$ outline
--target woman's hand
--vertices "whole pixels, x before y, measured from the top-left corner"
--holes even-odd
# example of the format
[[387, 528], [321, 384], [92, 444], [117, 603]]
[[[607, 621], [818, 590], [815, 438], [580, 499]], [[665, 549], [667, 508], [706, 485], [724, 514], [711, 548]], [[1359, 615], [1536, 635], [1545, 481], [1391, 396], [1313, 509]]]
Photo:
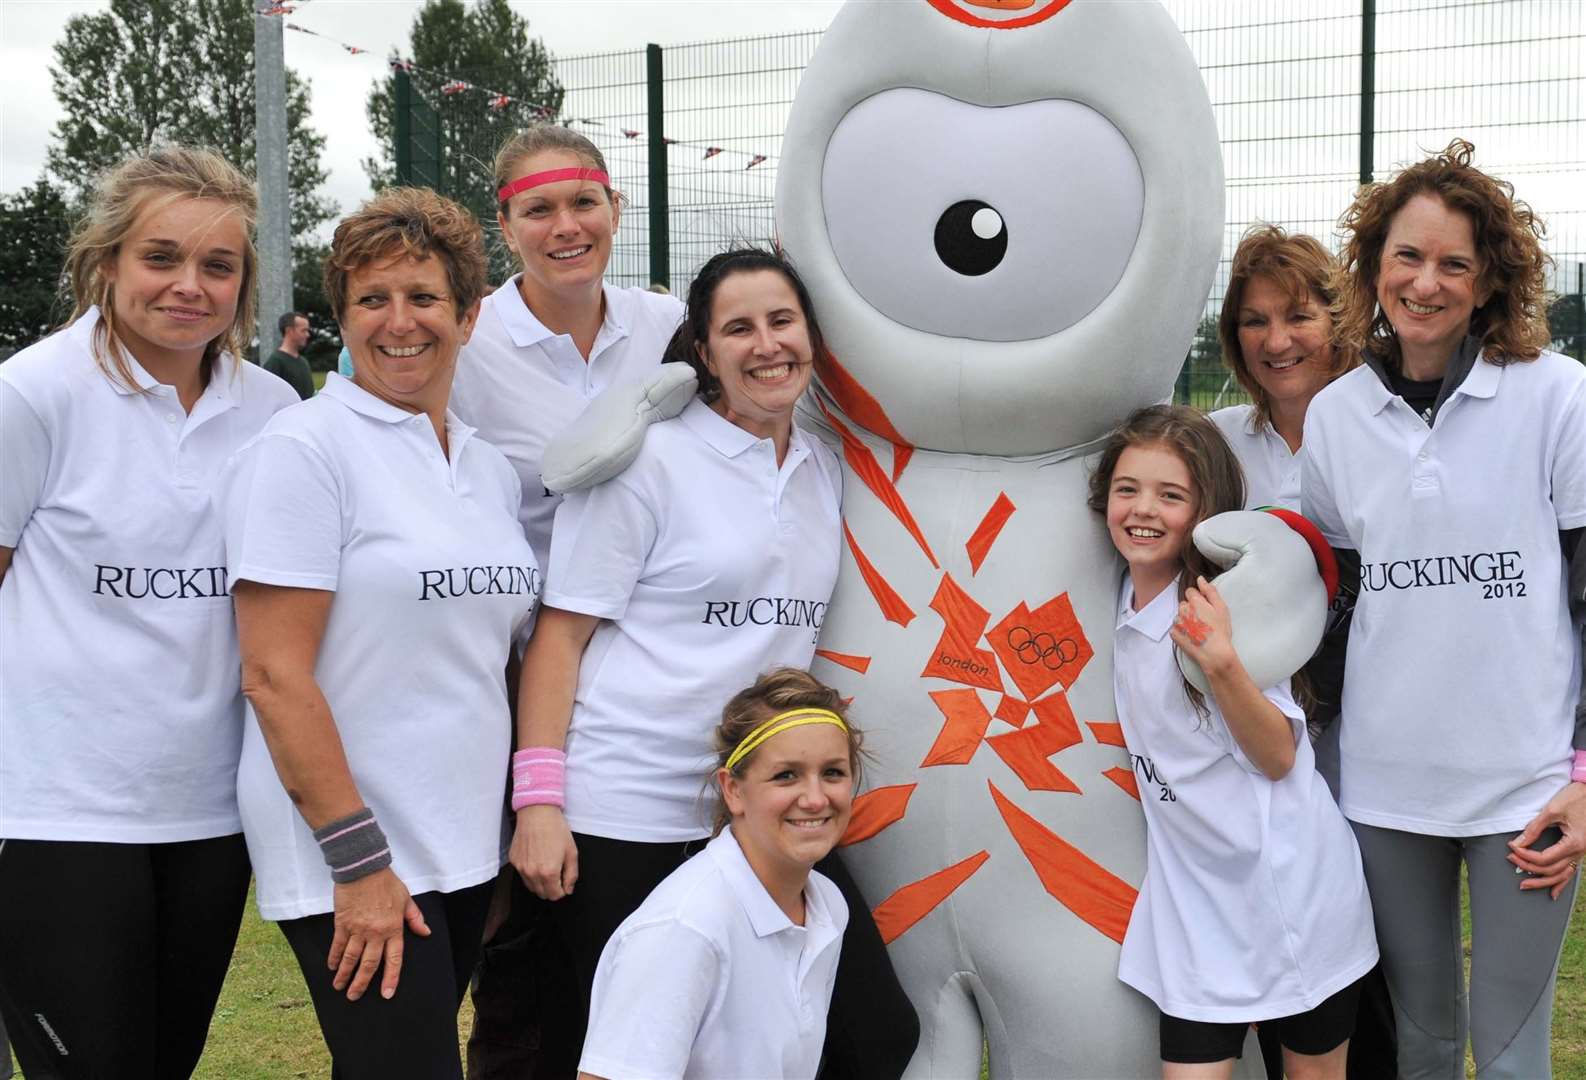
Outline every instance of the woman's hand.
[[1212, 679], [1231, 670], [1241, 663], [1233, 645], [1231, 619], [1227, 606], [1215, 586], [1203, 577], [1199, 577], [1196, 586], [1189, 588], [1179, 606], [1177, 618], [1170, 632], [1173, 643]]
[[508, 857], [529, 890], [543, 899], [555, 901], [571, 894], [578, 877], [578, 857], [576, 845], [561, 809], [553, 805], [526, 806], [517, 812], [517, 822]]
[[[1509, 859], [1518, 869], [1532, 875], [1520, 881], [1521, 890], [1549, 889], [1553, 900], [1559, 897], [1575, 873], [1586, 850], [1586, 784], [1573, 782], [1568, 784], [1546, 804], [1542, 811], [1527, 824], [1522, 832], [1509, 842], [1510, 850]], [[1563, 835], [1558, 841], [1541, 850], [1531, 848], [1547, 829], [1557, 827]]]
[[394, 996], [399, 982], [404, 948], [404, 927], [425, 938], [431, 934], [420, 910], [394, 872], [386, 868], [351, 883], [334, 885], [334, 933], [327, 964], [334, 973], [332, 984], [337, 991], [346, 990], [349, 1001], [359, 1000], [384, 962], [380, 993], [386, 1000]]

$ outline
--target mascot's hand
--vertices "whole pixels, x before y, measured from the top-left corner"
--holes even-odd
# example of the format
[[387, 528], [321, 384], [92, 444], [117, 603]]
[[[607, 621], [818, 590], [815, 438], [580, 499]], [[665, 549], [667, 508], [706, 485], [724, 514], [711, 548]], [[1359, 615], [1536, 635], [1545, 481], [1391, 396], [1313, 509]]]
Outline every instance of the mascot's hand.
[[542, 481], [549, 490], [562, 493], [593, 486], [624, 472], [640, 451], [649, 424], [678, 415], [695, 395], [698, 381], [690, 365], [677, 362], [663, 364], [645, 380], [612, 386], [596, 398], [578, 418], [548, 443], [542, 461]]
[[[1329, 585], [1323, 580], [1331, 561], [1331, 553], [1309, 522], [1290, 512], [1234, 511], [1209, 518], [1196, 527], [1191, 540], [1208, 559], [1228, 569], [1214, 582], [1229, 612], [1234, 648], [1250, 677], [1257, 687], [1267, 688], [1296, 673], [1319, 646], [1327, 616]], [[1178, 665], [1189, 682], [1207, 694], [1211, 688], [1199, 665], [1175, 648]], [[1291, 519], [1295, 519], [1311, 532], [1309, 540]]]

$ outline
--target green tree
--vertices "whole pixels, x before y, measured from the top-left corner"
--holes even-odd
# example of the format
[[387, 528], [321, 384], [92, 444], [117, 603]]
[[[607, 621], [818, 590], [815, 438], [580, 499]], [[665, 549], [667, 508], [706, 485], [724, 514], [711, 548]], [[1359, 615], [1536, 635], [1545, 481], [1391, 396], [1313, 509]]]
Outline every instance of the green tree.
[[[480, 0], [466, 7], [461, 0], [429, 0], [417, 15], [410, 31], [409, 58], [415, 69], [412, 76], [415, 91], [423, 95], [439, 116], [441, 131], [441, 191], [470, 207], [487, 227], [495, 215], [490, 173], [495, 148], [512, 132], [559, 113], [564, 92], [554, 73], [550, 55], [538, 39], [530, 37], [528, 21], [510, 8], [506, 0]], [[389, 75], [371, 90], [367, 102], [368, 121], [382, 151], [363, 163], [372, 185], [377, 189], [395, 182], [395, 76]], [[509, 96], [512, 102], [492, 109], [489, 96], [477, 90], [442, 95], [441, 88], [448, 80], [459, 80]]]
[[[253, 33], [253, 5], [247, 0], [110, 0], [107, 9], [71, 18], [56, 48], [51, 73], [54, 93], [65, 114], [56, 126], [47, 161], [49, 171], [81, 198], [101, 172], [126, 155], [170, 142], [212, 146], [252, 176], [256, 170]], [[328, 175], [319, 163], [326, 139], [309, 126], [310, 98], [307, 83], [287, 71], [289, 178], [293, 235], [304, 238], [336, 215], [336, 208], [318, 192]], [[295, 258], [308, 258], [306, 245], [298, 244]]]
[[1552, 339], [1552, 348], [1586, 363], [1586, 294], [1576, 293], [1556, 296], [1549, 307], [1548, 318]]
[[0, 279], [8, 283], [0, 292], [0, 355], [40, 340], [70, 312], [62, 303], [62, 275], [65, 250], [73, 221], [63, 190], [42, 176], [35, 184], [11, 195], [0, 196]]

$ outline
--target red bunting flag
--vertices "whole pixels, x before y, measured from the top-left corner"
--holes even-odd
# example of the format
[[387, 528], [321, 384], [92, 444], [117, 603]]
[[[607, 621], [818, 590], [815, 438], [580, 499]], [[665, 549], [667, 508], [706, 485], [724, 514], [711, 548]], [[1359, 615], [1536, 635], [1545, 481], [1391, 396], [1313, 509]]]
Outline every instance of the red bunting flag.
[[751, 159], [745, 167], [745, 170], [751, 169], [757, 165], [767, 160], [767, 156], [762, 154], [754, 154]]
[[460, 80], [454, 80], [443, 85], [440, 89], [440, 93], [444, 95], [453, 95], [470, 89], [470, 84]]
[[499, 110], [506, 107], [513, 99], [509, 96], [502, 93], [491, 98], [488, 103], [489, 107], [494, 110]]
[[553, 119], [555, 115], [555, 110], [550, 106], [541, 104], [534, 107], [533, 111], [536, 117], [545, 120]]
[[677, 142], [677, 140], [668, 137], [662, 136], [662, 143], [668, 146], [675, 145]]
[[279, 16], [292, 14], [296, 11], [294, 5], [283, 3], [280, 3], [257, 9], [257, 14], [262, 17]]
[[390, 66], [394, 71], [398, 70], [404, 72], [411, 73], [413, 66], [412, 62], [398, 58], [392, 58], [390, 62]]
[[358, 55], [367, 51], [363, 49], [352, 45], [344, 45], [344, 48], [352, 55]]
[[702, 160], [707, 160], [723, 152], [721, 147], [707, 147], [703, 156]]
[[638, 131], [624, 128], [625, 129], [621, 129], [622, 133], [627, 139], [632, 139], [637, 137], [642, 133]]

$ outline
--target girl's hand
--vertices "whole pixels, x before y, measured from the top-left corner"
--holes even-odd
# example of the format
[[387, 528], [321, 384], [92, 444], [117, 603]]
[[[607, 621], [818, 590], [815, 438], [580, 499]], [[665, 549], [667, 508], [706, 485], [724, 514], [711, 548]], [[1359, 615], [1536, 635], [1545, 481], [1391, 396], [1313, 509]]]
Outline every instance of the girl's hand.
[[[1556, 900], [1579, 871], [1579, 864], [1586, 855], [1586, 784], [1571, 782], [1561, 789], [1510, 843], [1509, 861], [1525, 874], [1518, 887], [1523, 890], [1549, 889], [1552, 900]], [[1555, 827], [1561, 831], [1560, 839], [1541, 850], [1532, 849], [1547, 830]]]
[[1172, 641], [1190, 659], [1200, 666], [1209, 678], [1239, 665], [1240, 661], [1233, 647], [1231, 620], [1227, 606], [1213, 584], [1203, 577], [1198, 577], [1196, 586], [1188, 589], [1170, 633]]
[[529, 890], [543, 899], [555, 901], [571, 894], [578, 876], [578, 858], [576, 845], [561, 809], [552, 805], [527, 806], [517, 812], [517, 821], [509, 853], [509, 860]]
[[349, 1001], [359, 1000], [383, 964], [384, 970], [380, 991], [383, 998], [390, 999], [397, 991], [404, 950], [404, 927], [425, 938], [431, 934], [421, 912], [400, 880], [389, 867], [355, 881], [334, 886], [334, 933], [327, 961], [333, 973], [332, 986], [338, 991], [345, 989]]

